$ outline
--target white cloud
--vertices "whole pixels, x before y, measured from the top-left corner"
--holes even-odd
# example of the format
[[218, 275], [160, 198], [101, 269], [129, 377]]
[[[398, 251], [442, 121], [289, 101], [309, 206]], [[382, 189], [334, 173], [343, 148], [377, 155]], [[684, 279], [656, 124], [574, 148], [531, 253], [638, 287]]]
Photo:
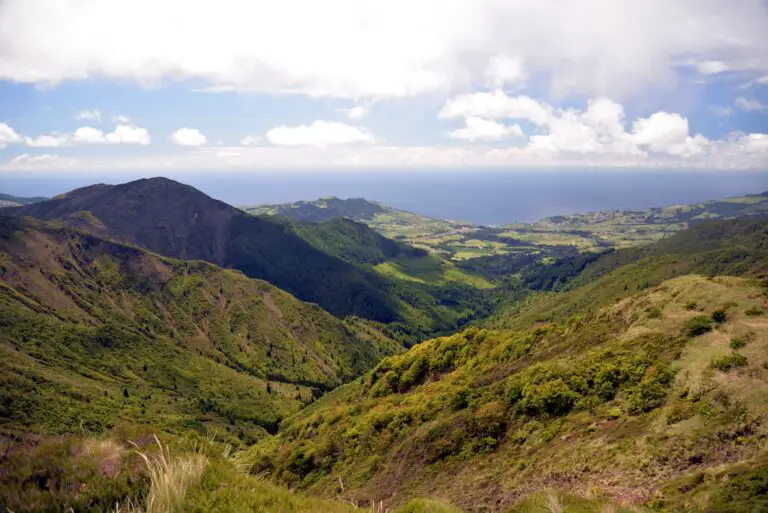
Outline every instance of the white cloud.
[[721, 73], [728, 70], [730, 68], [724, 62], [715, 60], [705, 60], [705, 61], [696, 62], [695, 66], [698, 72], [705, 75], [713, 75]]
[[240, 140], [240, 144], [246, 146], [253, 146], [261, 143], [263, 137], [257, 136], [252, 135], [244, 137]]
[[369, 104], [360, 104], [362, 105], [357, 105], [351, 108], [347, 113], [349, 118], [355, 120], [359, 120], [365, 117], [368, 113], [370, 109], [371, 105]]
[[20, 135], [10, 126], [4, 123], [0, 123], [0, 150], [3, 149], [10, 143], [20, 142], [22, 139]]
[[494, 92], [481, 92], [467, 94], [448, 100], [437, 116], [441, 119], [445, 119], [461, 117], [479, 117], [489, 119], [503, 119], [507, 118], [528, 120], [539, 126], [551, 118], [553, 110], [550, 106], [526, 96], [511, 97], [501, 91]]
[[476, 117], [470, 117], [465, 120], [466, 127], [454, 130], [447, 133], [450, 138], [471, 141], [483, 140], [488, 141], [497, 141], [507, 139], [524, 137], [524, 133], [518, 124], [508, 125], [492, 120], [488, 120]]
[[83, 110], [74, 116], [76, 120], [88, 120], [101, 121], [102, 112], [98, 110]]
[[740, 110], [748, 112], [764, 110], [765, 106], [760, 101], [756, 100], [750, 100], [744, 97], [737, 97], [734, 103]]
[[556, 109], [549, 105], [525, 96], [512, 97], [500, 91], [492, 93], [473, 93], [448, 100], [438, 116], [442, 118], [465, 117], [468, 121], [477, 116], [498, 119], [526, 120], [537, 126], [540, 133], [531, 136], [525, 151], [555, 155], [569, 153], [603, 155], [617, 155], [644, 156], [647, 152], [684, 157], [702, 153], [710, 142], [701, 135], [690, 136], [688, 120], [675, 113], [657, 112], [646, 118], [637, 119], [633, 124], [631, 132], [627, 132], [624, 108], [621, 104], [601, 96], [589, 101], [586, 110], [570, 109]]
[[639, 145], [648, 147], [651, 151], [683, 156], [700, 153], [705, 148], [709, 141], [701, 135], [690, 137], [688, 120], [675, 113], [657, 112], [646, 118], [639, 119], [633, 123], [633, 140]]
[[207, 138], [197, 129], [184, 127], [178, 130], [171, 136], [171, 140], [178, 145], [192, 147], [205, 145], [207, 142]]
[[678, 0], [419, 0], [392, 0], [385, 2], [370, 0], [296, 0], [245, 2], [238, 0], [218, 0], [214, 17], [209, 2], [138, 0], [123, 3], [50, 0], [5, 0], [0, 6], [0, 79], [44, 84], [92, 78], [128, 79], [143, 84], [156, 84], [163, 80], [198, 79], [214, 90], [241, 90], [350, 98], [397, 97], [446, 90], [467, 90], [500, 55], [523, 59], [528, 75], [541, 77], [556, 94], [607, 95], [618, 98], [672, 82], [678, 68], [692, 61], [717, 61], [734, 70], [768, 71], [768, 49], [765, 40], [768, 13], [763, 0]]
[[131, 123], [131, 121], [128, 117], [120, 115], [116, 115], [112, 117], [112, 121], [118, 124], [127, 124]]
[[54, 168], [71, 167], [75, 161], [74, 159], [64, 159], [57, 155], [44, 154], [38, 155], [32, 155], [25, 153], [17, 156], [11, 159], [8, 164], [9, 167], [17, 169], [22, 168], [42, 168], [47, 169]]
[[101, 130], [91, 127], [82, 127], [77, 129], [73, 135], [73, 141], [77, 144], [123, 144], [146, 145], [150, 144], [150, 137], [148, 131], [144, 128], [125, 125], [118, 125], [113, 132], [105, 133]]
[[322, 146], [368, 142], [374, 142], [372, 134], [364, 129], [337, 122], [316, 120], [310, 125], [303, 125], [292, 127], [283, 125], [270, 129], [266, 134], [266, 138], [271, 144], [283, 146]]
[[528, 75], [525, 68], [524, 60], [520, 57], [507, 57], [503, 55], [498, 55], [493, 57], [489, 60], [485, 70], [486, 84], [492, 88], [503, 88], [507, 86], [515, 88], [523, 86], [528, 78]]
[[68, 146], [72, 144], [71, 138], [69, 134], [59, 133], [55, 132], [47, 135], [41, 135], [35, 138], [25, 137], [25, 144], [30, 147], [45, 147], [50, 148]]
[[[175, 155], [138, 156], [126, 155], [118, 159], [97, 156], [79, 158], [75, 164], [59, 159], [44, 163], [40, 162], [33, 168], [41, 173], [64, 169], [76, 169], [80, 172], [98, 171], [104, 173], [124, 171], [183, 176], [194, 170], [226, 170], [249, 173], [259, 170], [272, 173], [275, 169], [334, 169], [354, 171], [364, 168], [402, 170], [417, 168], [434, 169], [463, 167], [468, 168], [498, 168], [512, 172], [537, 168], [572, 167], [624, 168], [685, 170], [696, 169], [726, 170], [733, 169], [765, 169], [768, 165], [768, 134], [744, 134], [736, 133], [722, 140], [712, 141], [699, 153], [682, 156], [664, 153], [592, 152], [552, 152], [529, 146], [490, 149], [482, 146], [450, 146], [434, 147], [412, 146], [356, 145], [320, 147], [285, 147], [266, 145], [251, 147], [204, 147]], [[0, 172], [14, 172], [24, 167], [9, 162], [0, 165]]]

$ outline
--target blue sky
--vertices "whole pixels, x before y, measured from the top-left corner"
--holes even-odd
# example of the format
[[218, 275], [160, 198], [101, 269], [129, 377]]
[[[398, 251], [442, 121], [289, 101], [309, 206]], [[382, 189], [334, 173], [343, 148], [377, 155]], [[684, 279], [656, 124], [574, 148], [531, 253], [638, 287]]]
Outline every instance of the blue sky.
[[585, 166], [658, 168], [766, 169], [768, 160], [768, 1], [689, 0], [636, 2], [627, 0], [424, 0], [418, 3], [400, 0], [255, 1], [188, 1], [4, 0], [0, 12], [0, 174], [137, 170], [170, 174], [195, 170], [328, 169], [478, 167], [520, 168]]

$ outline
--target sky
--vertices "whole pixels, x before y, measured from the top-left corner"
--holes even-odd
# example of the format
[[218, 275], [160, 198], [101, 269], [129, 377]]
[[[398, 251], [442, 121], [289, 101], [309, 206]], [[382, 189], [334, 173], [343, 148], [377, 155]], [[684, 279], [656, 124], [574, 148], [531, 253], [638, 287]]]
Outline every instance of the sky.
[[293, 169], [467, 169], [608, 168], [740, 170], [768, 170], [768, 0], [207, 0], [3, 0], [0, 4], [0, 176], [141, 172], [152, 174]]

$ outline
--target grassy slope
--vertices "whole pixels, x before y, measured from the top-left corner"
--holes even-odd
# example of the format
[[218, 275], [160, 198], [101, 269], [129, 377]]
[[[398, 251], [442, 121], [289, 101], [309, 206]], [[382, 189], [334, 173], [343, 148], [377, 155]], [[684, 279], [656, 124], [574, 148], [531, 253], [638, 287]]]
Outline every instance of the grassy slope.
[[566, 293], [552, 294], [539, 294], [498, 312], [483, 324], [497, 328], [518, 328], [553, 319], [562, 319], [574, 314], [605, 306], [626, 295], [656, 285], [669, 278], [694, 273], [712, 276], [722, 274], [757, 276], [768, 274], [768, 223], [762, 221], [741, 219], [727, 221], [704, 223], [649, 246], [621, 249], [599, 257], [565, 287]]
[[[253, 448], [244, 459], [254, 472], [269, 471], [278, 481], [291, 482], [318, 494], [335, 493], [341, 478], [348, 496], [384, 499], [396, 504], [413, 495], [433, 495], [446, 498], [470, 511], [504, 511], [532, 492], [549, 488], [639, 502], [653, 502], [672, 511], [721, 490], [730, 471], [764, 456], [767, 432], [761, 421], [768, 405], [768, 320], [744, 312], [766, 307], [766, 291], [744, 279], [687, 276], [664, 282], [659, 286], [595, 312], [536, 329], [516, 331], [472, 330], [421, 344], [401, 356], [386, 359], [361, 380], [337, 390], [285, 422], [278, 438]], [[747, 362], [726, 372], [711, 368], [712, 361], [734, 354], [729, 344], [736, 339], [748, 341], [738, 351]], [[711, 315], [718, 308], [726, 309], [726, 322], [705, 322], [710, 331], [695, 337], [688, 328], [692, 318]], [[671, 482], [690, 478], [695, 482], [685, 494], [663, 489]]]
[[330, 389], [371, 367], [383, 356], [398, 351], [398, 346], [361, 320], [340, 321], [313, 305], [303, 303], [269, 284], [198, 261], [181, 262], [82, 233], [27, 220], [0, 217], [0, 346], [3, 384], [0, 421], [5, 431], [69, 432], [81, 426], [93, 431], [108, 428], [122, 421], [136, 422], [179, 433], [216, 425], [235, 441], [251, 441], [260, 434], [258, 426], [271, 429], [277, 421], [312, 399], [313, 389]]

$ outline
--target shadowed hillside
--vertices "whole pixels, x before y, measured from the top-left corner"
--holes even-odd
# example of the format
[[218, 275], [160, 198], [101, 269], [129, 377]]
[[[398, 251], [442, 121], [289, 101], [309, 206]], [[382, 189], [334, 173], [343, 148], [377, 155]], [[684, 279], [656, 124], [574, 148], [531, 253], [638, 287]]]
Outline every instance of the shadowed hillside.
[[393, 325], [390, 332], [405, 342], [417, 341], [429, 333], [444, 332], [487, 312], [486, 301], [473, 285], [472, 278], [456, 270], [453, 283], [434, 286], [421, 286], [374, 270], [372, 266], [390, 259], [422, 259], [423, 251], [382, 237], [364, 225], [347, 220], [336, 220], [321, 224], [299, 224], [281, 218], [251, 216], [222, 202], [213, 199], [191, 187], [163, 178], [141, 180], [117, 186], [97, 185], [76, 190], [48, 201], [2, 210], [5, 214], [50, 220], [106, 237], [139, 245], [166, 256], [185, 259], [199, 259], [242, 271], [250, 277], [266, 280], [304, 300], [316, 303], [337, 317], [357, 316]]
[[385, 355], [398, 351], [398, 346], [361, 320], [340, 321], [314, 305], [303, 303], [266, 282], [250, 279], [238, 271], [224, 270], [206, 262], [175, 260], [83, 233], [30, 220], [0, 217], [0, 348], [3, 352], [2, 428], [55, 432], [71, 430], [80, 425], [99, 430], [123, 421], [146, 422], [177, 433], [215, 423], [226, 427], [233, 438], [252, 439], [258, 425], [272, 430], [279, 418], [292, 412], [324, 390], [330, 389], [365, 371]]

